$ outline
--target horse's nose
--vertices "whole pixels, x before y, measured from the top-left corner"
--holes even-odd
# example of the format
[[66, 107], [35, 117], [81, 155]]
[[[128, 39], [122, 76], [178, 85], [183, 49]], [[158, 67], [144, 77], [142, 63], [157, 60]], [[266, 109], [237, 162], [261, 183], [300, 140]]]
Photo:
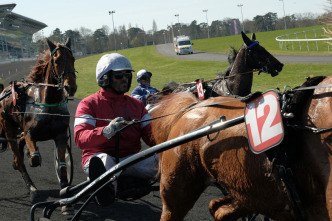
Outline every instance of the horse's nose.
[[70, 86], [65, 86], [65, 89], [69, 95], [70, 96], [74, 96], [77, 90], [77, 85], [74, 85]]
[[283, 68], [284, 64], [282, 63], [280, 63], [277, 68], [278, 71], [280, 72]]

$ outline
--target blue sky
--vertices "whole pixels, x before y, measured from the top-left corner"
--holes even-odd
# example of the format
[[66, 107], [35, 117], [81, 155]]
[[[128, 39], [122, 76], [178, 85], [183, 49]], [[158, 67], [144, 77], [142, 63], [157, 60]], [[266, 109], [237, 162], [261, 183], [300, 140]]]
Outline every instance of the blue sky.
[[[207, 15], [209, 25], [214, 20], [222, 20], [225, 18], [238, 18], [242, 21], [241, 12], [241, 7], [237, 6], [242, 4], [242, 10], [243, 18], [252, 20], [255, 15], [263, 15], [269, 12], [277, 13], [279, 18], [283, 18], [283, 3], [286, 15], [310, 12], [316, 14], [321, 14], [325, 12], [330, 5], [328, 0], [226, 0], [167, 0], [162, 2], [155, 0], [124, 0], [120, 1], [108, 0], [97, 0], [93, 1], [81, 0], [58, 0], [54, 1], [36, 0], [16, 0], [10, 1], [4, 0], [0, 0], [0, 4], [16, 3], [17, 5], [12, 12], [14, 12], [44, 23], [49, 26], [43, 30], [46, 37], [57, 27], [63, 32], [69, 29], [75, 30], [84, 27], [94, 31], [104, 25], [109, 26], [113, 31], [112, 21], [112, 17], [108, 12], [115, 10], [113, 15], [115, 27], [122, 25], [142, 28], [147, 31], [152, 29], [153, 20], [155, 20], [158, 30], [167, 28], [167, 25], [173, 24], [179, 22], [188, 24], [194, 20], [199, 23], [206, 22], [206, 13], [201, 10], [208, 10]], [[179, 13], [179, 18], [174, 15]]]

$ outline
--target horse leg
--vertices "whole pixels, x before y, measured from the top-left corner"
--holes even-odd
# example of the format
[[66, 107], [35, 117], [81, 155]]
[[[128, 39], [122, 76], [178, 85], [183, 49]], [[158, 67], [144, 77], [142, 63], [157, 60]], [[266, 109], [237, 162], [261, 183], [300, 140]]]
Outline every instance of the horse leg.
[[[29, 158], [29, 165], [32, 167], [36, 167], [41, 165], [41, 156], [39, 152], [37, 145], [36, 147], [36, 142], [32, 140], [28, 132], [24, 137], [26, 145], [27, 145], [28, 150], [27, 154]], [[23, 147], [21, 145], [20, 148], [22, 148], [22, 152], [24, 146], [23, 144], [24, 142], [19, 143], [22, 145], [23, 145]]]
[[[172, 149], [171, 151], [167, 151], [162, 154], [161, 162], [160, 167], [161, 167], [160, 190], [163, 206], [161, 217], [161, 221], [172, 221], [183, 220], [187, 213], [192, 208], [199, 197], [208, 185], [209, 181], [196, 167], [189, 162], [185, 162], [190, 159], [191, 159], [191, 155], [187, 158], [175, 156], [175, 153]], [[188, 165], [192, 166], [193, 171], [188, 171]]]
[[[66, 151], [68, 143], [68, 138], [67, 134], [61, 134], [63, 135], [58, 135], [54, 141], [56, 146], [56, 150], [58, 155], [59, 162], [58, 163], [58, 168], [57, 168], [60, 179], [60, 185], [61, 189], [62, 189], [68, 186], [67, 170], [67, 166], [65, 158]], [[67, 215], [72, 215], [74, 214], [74, 210], [72, 206], [68, 205], [64, 205], [66, 206], [62, 206], [61, 209], [62, 214]]]
[[[22, 158], [23, 161], [24, 159], [24, 151], [25, 141], [24, 132], [22, 132], [20, 136], [19, 143], [19, 152]], [[18, 169], [16, 168], [14, 167], [14, 169]]]
[[63, 134], [58, 136], [57, 136], [55, 140], [56, 149], [58, 156], [59, 161], [58, 164], [58, 174], [60, 174], [60, 184], [61, 188], [64, 188], [68, 186], [67, 170], [67, 166], [66, 162], [65, 157], [67, 146], [67, 141], [68, 139], [67, 134]]
[[[24, 150], [25, 142], [24, 133], [22, 132], [20, 136], [19, 143], [19, 153], [22, 159], [23, 162], [24, 160], [24, 153], [23, 148]], [[15, 170], [19, 170], [18, 169], [15, 163], [13, 161], [13, 167]]]
[[241, 206], [240, 206], [238, 201], [228, 194], [227, 196], [221, 198], [215, 199], [212, 200], [209, 205], [210, 212], [216, 221], [228, 221], [237, 220], [237, 219], [246, 215], [250, 212], [246, 210]]
[[[27, 188], [30, 194], [32, 202], [34, 199], [37, 189], [31, 179], [28, 173], [24, 164], [23, 158], [19, 151], [18, 147], [16, 142], [9, 142], [9, 145], [12, 151], [14, 159], [13, 165], [22, 175], [22, 177], [25, 182]], [[6, 129], [6, 135], [7, 139], [12, 139], [16, 138], [17, 132], [17, 130], [13, 130], [7, 126]]]

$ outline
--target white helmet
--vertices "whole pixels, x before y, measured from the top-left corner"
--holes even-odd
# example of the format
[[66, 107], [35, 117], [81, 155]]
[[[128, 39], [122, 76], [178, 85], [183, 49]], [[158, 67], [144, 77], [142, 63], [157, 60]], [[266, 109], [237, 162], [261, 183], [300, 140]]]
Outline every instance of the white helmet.
[[138, 70], [137, 75], [136, 77], [138, 84], [142, 76], [147, 75], [149, 75], [151, 78], [152, 74], [152, 73], [144, 69], [143, 69], [139, 71]]
[[98, 83], [101, 77], [106, 73], [111, 70], [114, 71], [128, 70], [133, 71], [132, 66], [129, 60], [125, 57], [124, 56], [117, 53], [113, 53], [111, 54], [106, 54], [101, 57], [97, 64], [96, 69], [96, 77], [97, 83]]

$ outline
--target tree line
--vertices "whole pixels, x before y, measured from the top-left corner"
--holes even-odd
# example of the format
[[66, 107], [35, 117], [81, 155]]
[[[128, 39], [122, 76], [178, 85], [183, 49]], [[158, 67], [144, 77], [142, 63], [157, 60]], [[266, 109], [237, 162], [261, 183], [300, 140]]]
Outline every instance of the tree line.
[[[257, 15], [251, 20], [244, 20], [242, 24], [238, 19], [228, 18], [212, 21], [211, 24], [204, 23], [199, 23], [195, 20], [189, 24], [181, 23], [177, 23], [164, 29], [158, 30], [155, 20], [153, 20], [152, 30], [145, 31], [140, 28], [129, 25], [128, 28], [124, 25], [118, 27], [115, 32], [111, 32], [109, 27], [105, 25], [95, 31], [82, 27], [75, 30], [67, 30], [63, 32], [57, 27], [47, 38], [53, 41], [60, 42], [64, 42], [69, 36], [72, 40], [72, 48], [73, 52], [79, 55], [102, 53], [106, 51], [117, 50], [148, 45], [169, 43], [173, 42], [173, 37], [180, 35], [187, 35], [194, 39], [201, 39], [209, 37], [220, 37], [233, 35], [239, 33], [244, 27], [244, 32], [248, 33], [272, 31], [277, 30], [304, 27], [319, 25], [324, 23], [323, 19], [328, 14], [319, 15], [315, 15], [311, 13], [305, 13], [289, 15], [284, 18], [278, 18], [277, 13], [268, 12], [264, 15]], [[38, 52], [44, 51], [45, 47], [43, 40], [44, 36], [39, 32], [34, 35], [38, 48]]]

